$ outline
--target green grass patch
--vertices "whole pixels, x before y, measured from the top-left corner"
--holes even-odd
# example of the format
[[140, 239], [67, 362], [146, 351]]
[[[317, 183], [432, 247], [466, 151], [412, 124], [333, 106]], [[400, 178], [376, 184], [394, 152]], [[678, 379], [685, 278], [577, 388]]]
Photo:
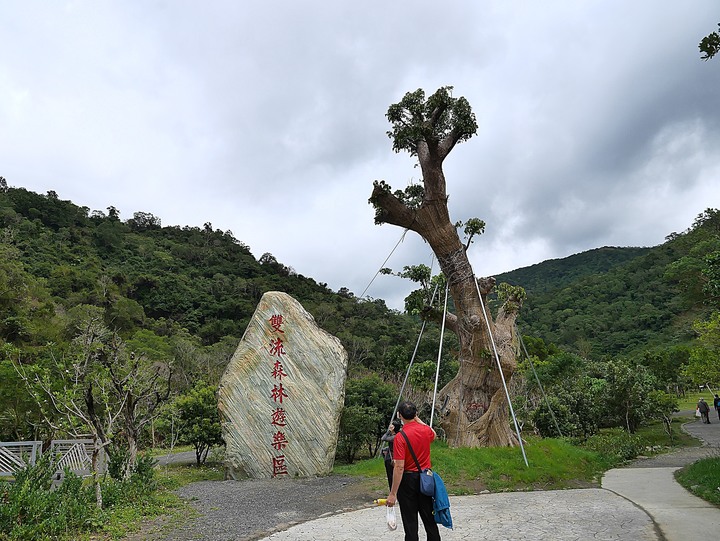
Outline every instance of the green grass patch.
[[172, 451], [166, 448], [159, 447], [150, 449], [146, 452], [155, 458], [166, 456], [170, 454], [175, 454], [185, 452], [194, 451], [194, 447], [191, 445], [179, 445], [173, 447]]
[[637, 434], [643, 438], [652, 449], [645, 452], [644, 454], [655, 454], [676, 448], [701, 446], [702, 442], [691, 436], [685, 432], [681, 428], [684, 423], [688, 422], [689, 418], [679, 418], [673, 418], [671, 423], [672, 439], [668, 436], [663, 423], [659, 421], [651, 423], [638, 429]]
[[155, 481], [157, 485], [157, 490], [146, 497], [126, 505], [118, 505], [109, 510], [104, 511], [102, 524], [99, 532], [85, 537], [71, 537], [80, 540], [118, 540], [133, 532], [138, 531], [143, 524], [162, 516], [164, 524], [176, 524], [184, 522], [194, 517], [196, 513], [190, 505], [173, 492], [179, 488], [193, 482], [202, 481], [217, 481], [225, 479], [221, 465], [211, 464], [199, 467], [192, 465], [171, 465], [156, 467], [155, 472]]
[[[685, 419], [672, 419], [672, 441], [660, 421], [638, 429], [636, 434], [628, 434], [620, 429], [604, 429], [583, 444], [574, 444], [567, 440], [526, 436], [525, 450], [529, 466], [525, 465], [520, 448], [450, 448], [442, 440], [432, 443], [432, 457], [434, 468], [442, 477], [450, 493], [456, 495], [479, 493], [485, 490], [493, 492], [506, 491], [541, 490], [598, 486], [602, 474], [609, 469], [620, 465], [640, 455], [651, 456], [682, 447], [701, 445], [696, 439], [683, 432], [680, 428]], [[356, 461], [352, 464], [336, 464], [333, 473], [342, 475], [361, 476], [378, 481], [378, 488], [386, 483], [384, 464], [381, 458]]]
[[707, 390], [702, 392], [687, 392], [685, 397], [678, 399], [678, 407], [680, 411], [689, 410], [695, 410], [698, 402], [701, 397], [712, 407], [715, 393], [720, 394], [720, 389], [712, 392]]
[[[600, 475], [606, 466], [606, 462], [598, 454], [576, 447], [563, 440], [531, 438], [524, 444], [529, 466], [524, 463], [521, 448], [449, 448], [446, 443], [439, 441], [432, 443], [433, 466], [443, 479], [450, 494], [456, 495], [477, 493], [486, 490], [493, 492], [516, 490], [554, 489], [572, 487], [597, 486]], [[337, 465], [332, 472], [339, 474], [385, 479], [385, 471], [382, 458], [359, 461], [351, 465]]]
[[710, 503], [720, 506], [720, 456], [702, 459], [677, 471], [675, 474], [677, 481], [690, 492]]

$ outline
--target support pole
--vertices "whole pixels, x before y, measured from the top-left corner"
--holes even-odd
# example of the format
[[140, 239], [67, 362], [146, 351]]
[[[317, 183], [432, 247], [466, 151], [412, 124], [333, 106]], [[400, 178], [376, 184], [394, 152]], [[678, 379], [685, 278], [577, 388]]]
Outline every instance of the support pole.
[[489, 309], [487, 312], [478, 284], [477, 279], [474, 279], [476, 288], [481, 304], [488, 331], [501, 378], [508, 403], [521, 449], [524, 461], [526, 466], [529, 467], [521, 434], [519, 428], [507, 385], [503, 372], [489, 320], [490, 318]]

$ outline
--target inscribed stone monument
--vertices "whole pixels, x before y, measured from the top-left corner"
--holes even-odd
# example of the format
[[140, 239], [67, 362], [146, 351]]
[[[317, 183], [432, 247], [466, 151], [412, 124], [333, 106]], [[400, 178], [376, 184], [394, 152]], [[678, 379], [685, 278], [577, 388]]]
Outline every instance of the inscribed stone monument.
[[264, 294], [221, 380], [219, 391], [219, 407], [222, 420], [223, 436], [227, 445], [225, 462], [227, 478], [303, 477], [330, 474], [333, 465], [343, 404], [347, 361], [347, 354], [338, 339], [318, 327], [313, 318], [294, 298], [282, 292], [269, 292]]

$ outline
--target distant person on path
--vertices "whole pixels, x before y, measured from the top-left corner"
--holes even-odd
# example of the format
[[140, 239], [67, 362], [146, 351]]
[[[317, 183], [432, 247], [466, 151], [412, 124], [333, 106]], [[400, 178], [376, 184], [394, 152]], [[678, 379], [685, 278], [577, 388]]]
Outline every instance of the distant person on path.
[[398, 432], [401, 430], [402, 424], [399, 419], [394, 419], [385, 434], [380, 439], [388, 443], [388, 447], [383, 450], [383, 455], [386, 472], [390, 490], [392, 487], [394, 466], [393, 461], [393, 442]]
[[[433, 497], [423, 495], [420, 491], [420, 473], [414, 460], [408, 449], [407, 440], [403, 437], [394, 437], [394, 463], [393, 482], [387, 500], [387, 506], [394, 506], [397, 500], [399, 504], [405, 535], [405, 541], [418, 541], [418, 513], [423, 522], [427, 537], [427, 541], [440, 541], [440, 535], [433, 514]], [[402, 402], [399, 407], [398, 412], [403, 424], [402, 431], [407, 437], [420, 465], [421, 469], [431, 468], [430, 444], [436, 437], [435, 431], [417, 417], [417, 408], [412, 402]]]
[[709, 415], [709, 405], [705, 402], [704, 398], [700, 398], [697, 407], [701, 415], [703, 423], [710, 424]]
[[719, 421], [720, 419], [720, 398], [717, 393], [716, 395], [715, 393], [714, 402], [714, 407], [718, 416]]

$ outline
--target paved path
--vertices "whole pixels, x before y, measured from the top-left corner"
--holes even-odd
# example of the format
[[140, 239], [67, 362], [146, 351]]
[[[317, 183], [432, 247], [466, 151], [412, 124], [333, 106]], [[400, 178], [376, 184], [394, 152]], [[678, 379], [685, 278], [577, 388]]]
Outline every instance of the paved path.
[[[674, 481], [674, 470], [703, 457], [717, 455], [720, 450], [720, 420], [708, 425], [691, 421], [684, 429], [705, 441], [705, 447], [681, 451], [662, 457], [635, 462], [630, 467], [608, 471], [602, 481], [602, 488], [553, 491], [523, 492], [451, 497], [451, 510], [455, 526], [452, 531], [441, 527], [441, 537], [447, 541], [457, 540], [492, 541], [527, 539], [535, 541], [600, 540], [692, 541], [713, 538], [720, 530], [720, 510], [689, 493]], [[267, 541], [320, 541], [399, 540], [403, 538], [401, 521], [395, 533], [387, 530], [384, 507], [371, 507], [361, 510], [331, 515], [297, 525], [263, 538]], [[426, 539], [422, 530], [419, 539]]]

